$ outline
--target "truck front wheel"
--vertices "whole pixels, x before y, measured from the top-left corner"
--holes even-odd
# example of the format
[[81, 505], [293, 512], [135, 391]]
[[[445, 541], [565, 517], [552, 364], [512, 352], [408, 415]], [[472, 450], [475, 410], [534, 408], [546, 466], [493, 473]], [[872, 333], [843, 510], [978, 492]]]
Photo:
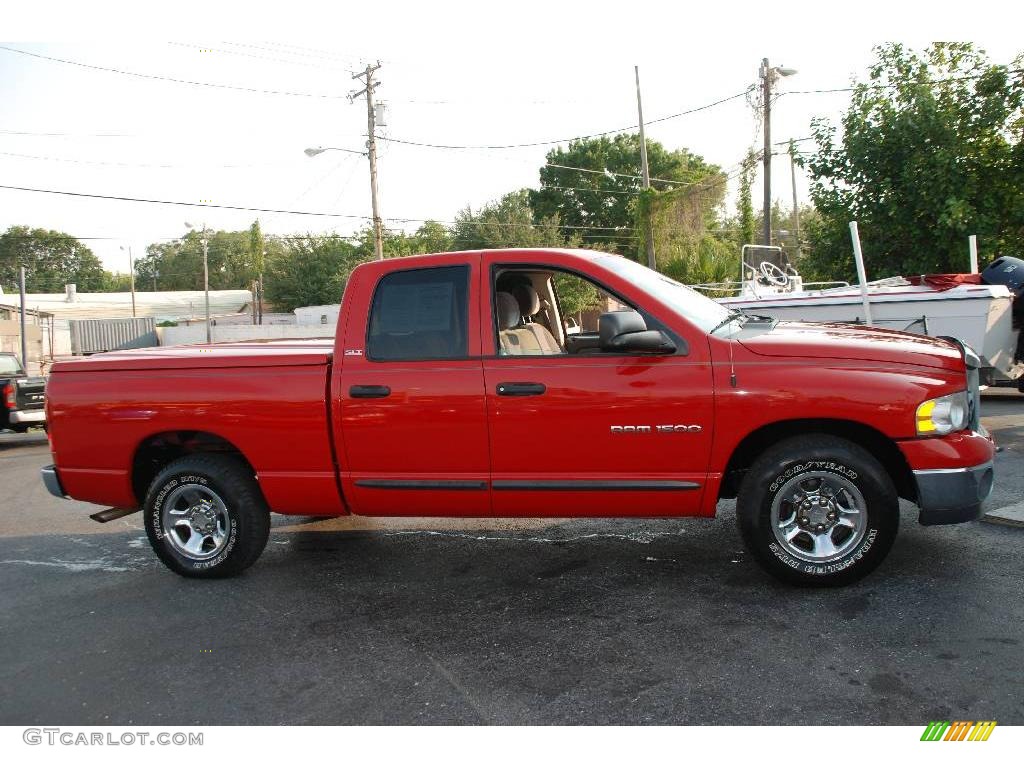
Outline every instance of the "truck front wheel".
[[898, 497], [890, 477], [876, 459], [857, 444], [831, 435], [815, 434], [786, 439], [767, 449], [747, 472], [738, 494], [737, 513], [739, 528], [748, 550], [768, 572], [789, 583], [804, 586], [842, 586], [861, 579], [879, 565], [892, 546], [898, 527]]
[[256, 561], [267, 543], [270, 528], [269, 509], [251, 472], [241, 460], [230, 456], [211, 454], [196, 454], [175, 460], [160, 472], [149, 487], [144, 508], [146, 533], [155, 553], [168, 568], [182, 576], [198, 578], [216, 578], [236, 575]]

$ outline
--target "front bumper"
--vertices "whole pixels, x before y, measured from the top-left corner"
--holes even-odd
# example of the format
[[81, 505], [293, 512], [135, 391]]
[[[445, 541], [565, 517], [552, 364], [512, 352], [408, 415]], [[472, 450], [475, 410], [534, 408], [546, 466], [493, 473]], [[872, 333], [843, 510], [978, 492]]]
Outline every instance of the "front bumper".
[[918, 470], [913, 472], [918, 491], [919, 521], [922, 525], [937, 525], [967, 522], [976, 519], [980, 514], [982, 502], [988, 497], [993, 487], [994, 475], [993, 464], [991, 460], [977, 466], [966, 468], [927, 470]]
[[44, 423], [46, 419], [45, 409], [21, 411], [16, 410], [8, 412], [8, 418], [10, 423]]
[[46, 488], [51, 494], [60, 498], [67, 498], [67, 495], [62, 486], [56, 467], [53, 465], [49, 465], [41, 469], [41, 477]]

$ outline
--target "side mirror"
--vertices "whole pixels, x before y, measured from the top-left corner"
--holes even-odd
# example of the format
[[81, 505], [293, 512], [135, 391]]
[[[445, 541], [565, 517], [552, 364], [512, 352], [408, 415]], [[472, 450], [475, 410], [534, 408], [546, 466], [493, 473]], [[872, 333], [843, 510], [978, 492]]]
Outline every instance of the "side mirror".
[[599, 318], [599, 335], [601, 351], [623, 354], [672, 354], [676, 352], [676, 346], [665, 334], [658, 330], [647, 330], [646, 323], [640, 314], [631, 310], [603, 313]]

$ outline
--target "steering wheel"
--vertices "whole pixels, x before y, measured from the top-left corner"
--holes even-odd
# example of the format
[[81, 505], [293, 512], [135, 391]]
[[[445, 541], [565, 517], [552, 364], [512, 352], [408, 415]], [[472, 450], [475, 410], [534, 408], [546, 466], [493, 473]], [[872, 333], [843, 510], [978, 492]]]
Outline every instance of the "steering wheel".
[[768, 261], [762, 261], [759, 266], [759, 270], [763, 278], [770, 284], [783, 287], [788, 285], [789, 279], [788, 275], [777, 265]]

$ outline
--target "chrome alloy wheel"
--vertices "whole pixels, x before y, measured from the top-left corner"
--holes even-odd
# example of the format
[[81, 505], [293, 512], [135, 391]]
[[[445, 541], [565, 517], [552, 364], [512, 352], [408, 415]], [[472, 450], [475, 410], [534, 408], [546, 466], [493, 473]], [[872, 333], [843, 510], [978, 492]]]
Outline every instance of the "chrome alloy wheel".
[[172, 491], [165, 500], [161, 517], [161, 523], [166, 536], [175, 550], [193, 560], [206, 560], [214, 557], [223, 550], [228, 541], [229, 522], [227, 508], [223, 500], [208, 487], [197, 484], [183, 484]]
[[777, 541], [787, 553], [807, 562], [826, 562], [842, 558], [855, 550], [863, 540], [867, 527], [867, 508], [862, 494], [850, 480], [834, 472], [816, 471], [798, 475], [786, 482], [775, 496], [771, 510], [771, 527]]

